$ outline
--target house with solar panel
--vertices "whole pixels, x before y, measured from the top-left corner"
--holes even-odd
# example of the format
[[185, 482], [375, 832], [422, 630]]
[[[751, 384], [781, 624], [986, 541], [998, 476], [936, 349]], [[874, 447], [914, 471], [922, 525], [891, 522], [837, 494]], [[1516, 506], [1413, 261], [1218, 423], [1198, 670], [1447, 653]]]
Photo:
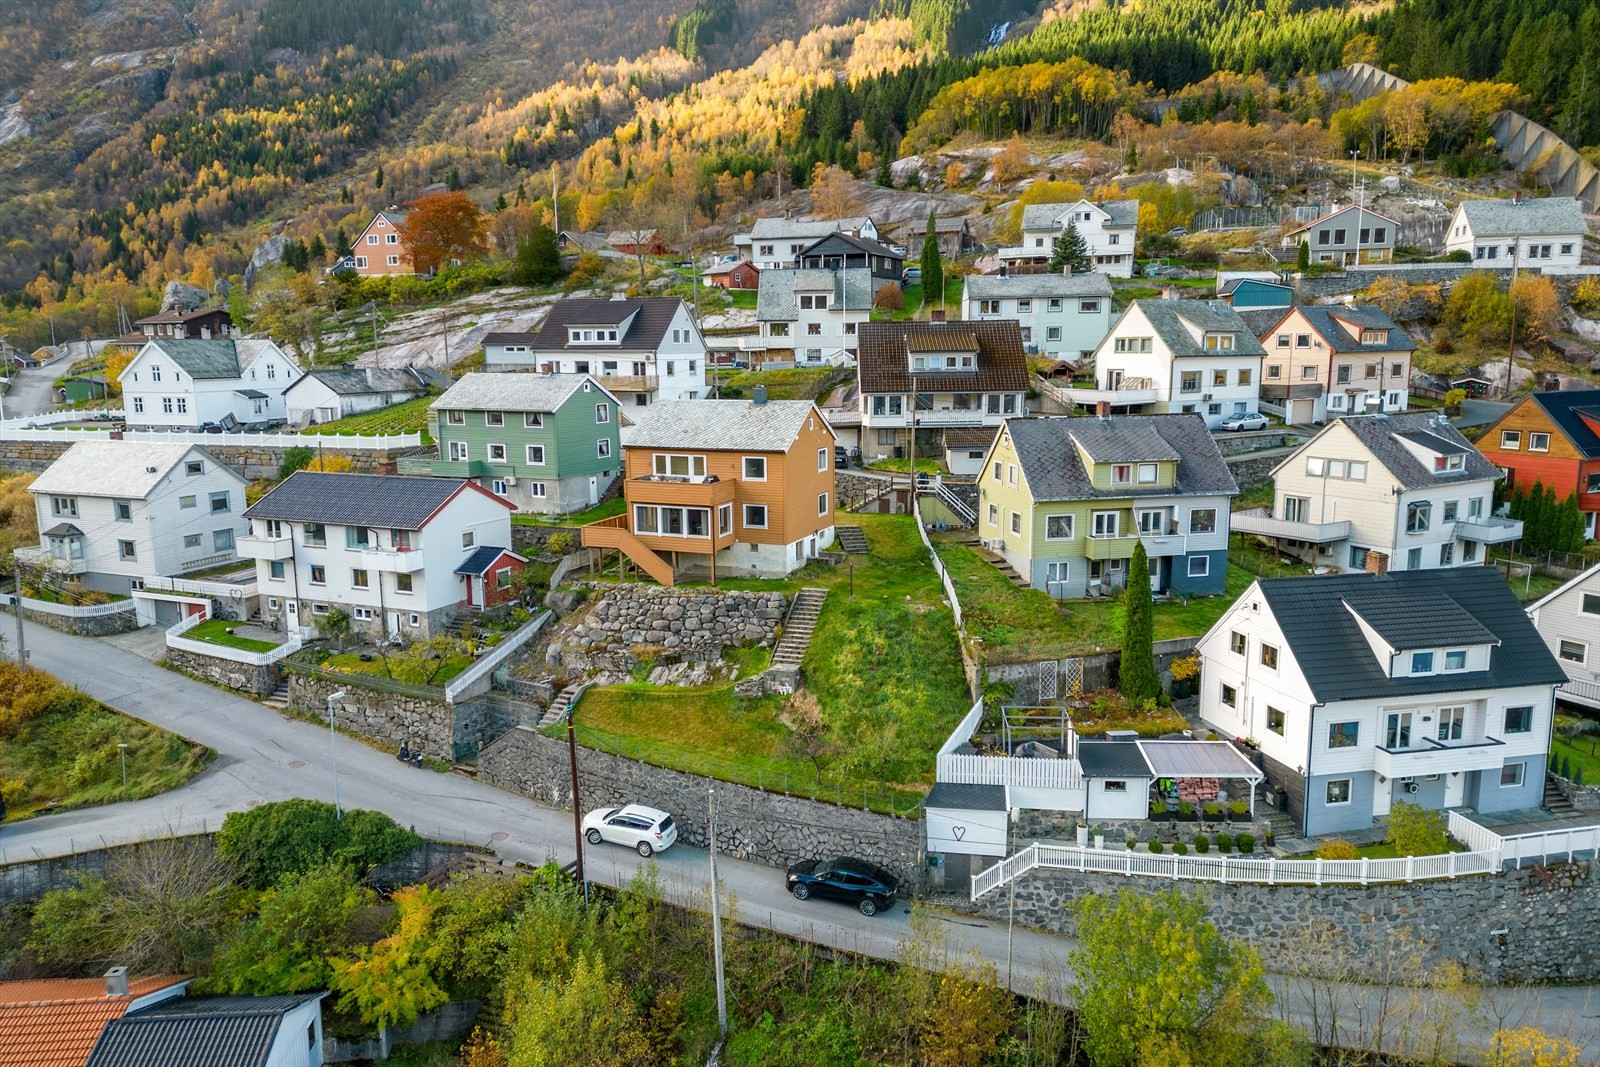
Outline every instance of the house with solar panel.
[[1259, 579], [1199, 641], [1203, 680], [1199, 708], [1202, 720], [1215, 731], [1258, 747], [1268, 778], [1287, 794], [1287, 808], [1304, 836], [1367, 830], [1401, 801], [1436, 810], [1464, 806], [1486, 813], [1539, 809], [1542, 802], [1556, 688], [1569, 680], [1501, 575], [1489, 567], [1444, 570]]
[[282, 622], [290, 633], [310, 634], [322, 628], [334, 608], [348, 613], [353, 631], [376, 637], [397, 635], [416, 640], [442, 632], [458, 614], [489, 608], [510, 598], [511, 577], [524, 562], [511, 548], [510, 516], [516, 506], [467, 479], [297, 471], [246, 511], [251, 531], [239, 541], [239, 554], [255, 559], [263, 618]]

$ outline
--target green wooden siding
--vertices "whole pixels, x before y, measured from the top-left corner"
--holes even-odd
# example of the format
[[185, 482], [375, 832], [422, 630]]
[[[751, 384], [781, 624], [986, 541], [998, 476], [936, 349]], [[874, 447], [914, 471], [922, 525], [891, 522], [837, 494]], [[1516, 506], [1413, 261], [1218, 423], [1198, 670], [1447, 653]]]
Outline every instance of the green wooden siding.
[[[523, 412], [504, 412], [504, 426], [488, 426], [482, 410], [465, 411], [465, 425], [450, 425], [449, 412], [438, 412], [434, 435], [439, 445], [439, 459], [434, 466], [435, 474], [464, 477], [514, 477], [550, 481], [620, 470], [622, 462], [618, 408], [604, 393], [579, 391], [570, 396], [558, 411], [544, 414], [542, 428], [526, 427]], [[464, 462], [450, 460], [452, 442], [466, 442], [469, 458]], [[527, 462], [528, 445], [544, 445], [544, 464], [536, 465]], [[488, 460], [488, 445], [505, 444], [506, 462]], [[610, 421], [596, 422], [596, 405], [606, 404]], [[600, 458], [598, 441], [610, 440], [610, 456]]]

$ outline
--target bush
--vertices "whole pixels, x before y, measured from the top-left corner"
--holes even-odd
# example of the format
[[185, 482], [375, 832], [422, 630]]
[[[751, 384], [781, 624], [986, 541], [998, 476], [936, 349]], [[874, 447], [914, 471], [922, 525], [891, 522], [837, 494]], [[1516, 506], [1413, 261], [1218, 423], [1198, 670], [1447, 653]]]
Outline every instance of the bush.
[[1388, 822], [1389, 838], [1399, 854], [1411, 856], [1441, 854], [1448, 850], [1448, 838], [1444, 812], [1403, 801], [1393, 803]]
[[278, 480], [282, 481], [294, 473], [304, 469], [310, 465], [315, 456], [313, 449], [307, 446], [296, 446], [285, 450], [278, 471]]
[[1132, 851], [1136, 849], [1138, 843], [1137, 838], [1131, 836], [1126, 839], [1125, 844], [1128, 850]]
[[1158, 840], [1152, 840], [1149, 845], [1149, 851], [1153, 854], [1161, 854], [1165, 850], [1162, 842]]
[[1176, 855], [1183, 856], [1188, 854], [1189, 850], [1188, 846], [1181, 842], [1173, 844], [1173, 851]]
[[904, 310], [904, 295], [901, 286], [892, 282], [889, 282], [878, 288], [874, 294], [873, 305], [877, 310], [895, 311]]
[[1322, 843], [1315, 850], [1316, 857], [1325, 860], [1351, 860], [1359, 858], [1358, 848], [1351, 842], [1341, 839], [1333, 839]]
[[1253, 835], [1249, 834], [1241, 834], [1237, 836], [1236, 845], [1238, 852], [1245, 855], [1249, 855], [1253, 853], [1255, 845], [1255, 840]]
[[1451, 263], [1465, 263], [1473, 261], [1470, 252], [1463, 250], [1457, 250], [1449, 253], [1442, 258], [1442, 262]]
[[549, 553], [560, 556], [568, 554], [576, 547], [577, 537], [572, 532], [561, 531], [551, 535], [546, 542], [546, 548]]
[[1202, 854], [1208, 853], [1210, 849], [1210, 841], [1207, 835], [1203, 834], [1197, 834], [1194, 839], [1194, 847], [1196, 852]]
[[364, 810], [346, 810], [340, 820], [333, 805], [305, 798], [264, 804], [248, 811], [230, 813], [217, 836], [218, 854], [235, 865], [245, 882], [263, 890], [286, 876], [329, 863], [347, 864], [361, 876], [377, 865], [400, 858], [423, 841], [382, 813]]
[[1234, 835], [1227, 833], [1218, 833], [1215, 840], [1217, 849], [1219, 853], [1227, 853], [1233, 851], [1235, 840]]

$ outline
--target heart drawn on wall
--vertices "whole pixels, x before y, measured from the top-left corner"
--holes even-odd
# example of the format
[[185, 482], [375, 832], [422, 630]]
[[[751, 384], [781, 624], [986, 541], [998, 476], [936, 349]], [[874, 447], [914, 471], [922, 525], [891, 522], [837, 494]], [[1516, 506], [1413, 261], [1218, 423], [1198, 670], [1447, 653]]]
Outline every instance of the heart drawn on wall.
[[951, 827], [953, 835], [957, 841], [963, 840], [966, 831], [966, 827], [957, 825]]

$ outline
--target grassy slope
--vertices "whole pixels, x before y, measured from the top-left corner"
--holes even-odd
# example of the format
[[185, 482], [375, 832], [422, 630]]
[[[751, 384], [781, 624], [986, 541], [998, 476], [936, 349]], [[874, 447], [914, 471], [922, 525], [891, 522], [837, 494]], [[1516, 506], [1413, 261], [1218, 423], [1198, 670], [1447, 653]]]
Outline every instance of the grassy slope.
[[310, 427], [303, 432], [309, 436], [391, 434], [418, 432], [422, 433], [424, 443], [431, 443], [431, 438], [427, 432], [427, 412], [435, 397], [420, 397], [387, 408], [351, 416], [339, 420]]

